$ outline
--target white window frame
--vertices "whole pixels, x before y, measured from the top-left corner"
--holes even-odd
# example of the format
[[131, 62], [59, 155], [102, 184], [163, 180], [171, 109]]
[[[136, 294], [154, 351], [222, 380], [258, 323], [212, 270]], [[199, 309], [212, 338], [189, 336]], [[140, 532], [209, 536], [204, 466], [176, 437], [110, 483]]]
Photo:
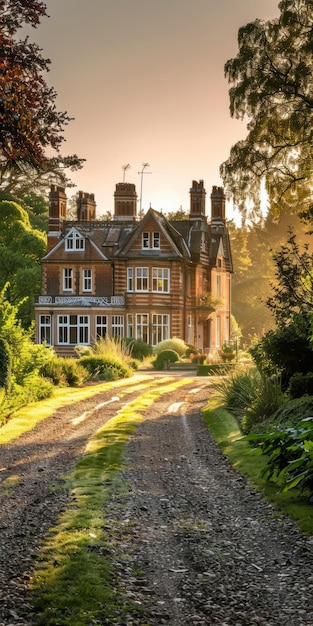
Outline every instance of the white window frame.
[[126, 336], [129, 337], [134, 337], [134, 318], [133, 314], [127, 314], [127, 323]]
[[108, 316], [106, 315], [96, 315], [96, 329], [95, 327], [96, 332], [96, 336], [97, 340], [100, 337], [105, 338], [108, 334]]
[[134, 268], [131, 267], [127, 268], [127, 291], [131, 292], [134, 291], [133, 271], [133, 269]]
[[69, 267], [65, 267], [67, 268], [63, 268], [63, 291], [73, 292], [73, 268]]
[[161, 341], [169, 339], [170, 335], [170, 314], [152, 314], [152, 346], [157, 345]]
[[112, 327], [112, 336], [115, 337], [119, 337], [123, 338], [124, 336], [124, 315], [112, 315], [112, 321], [111, 319]]
[[148, 232], [142, 232], [142, 249], [149, 249], [150, 247], [150, 233]]
[[57, 322], [57, 327], [58, 345], [89, 345], [90, 341], [90, 318], [88, 315], [67, 314], [63, 315], [58, 315]]
[[145, 342], [145, 343], [149, 343], [149, 314], [147, 313], [137, 313], [136, 316], [136, 339], [139, 339]]
[[142, 232], [142, 249], [160, 249], [160, 232], [158, 231], [150, 232], [144, 231], [146, 232]]
[[90, 268], [83, 268], [82, 271], [82, 291], [85, 292], [92, 292], [92, 269]]
[[149, 272], [148, 267], [136, 267], [135, 270], [136, 278], [136, 282], [135, 291], [138, 292], [145, 292], [149, 290]]
[[84, 251], [85, 249], [85, 238], [81, 236], [78, 232], [72, 231], [67, 236], [65, 240], [65, 247], [66, 251], [71, 252], [80, 251]]
[[152, 291], [155, 292], [170, 293], [170, 271], [168, 268], [164, 268], [152, 267]]
[[52, 318], [51, 314], [41, 314], [39, 317], [39, 329], [40, 343], [44, 343], [48, 346], [52, 345]]

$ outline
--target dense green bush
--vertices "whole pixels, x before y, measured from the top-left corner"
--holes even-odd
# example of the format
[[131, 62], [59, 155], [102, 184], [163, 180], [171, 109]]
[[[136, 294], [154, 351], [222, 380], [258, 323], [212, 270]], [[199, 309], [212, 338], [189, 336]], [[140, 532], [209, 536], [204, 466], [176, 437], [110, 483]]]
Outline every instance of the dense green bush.
[[50, 380], [57, 386], [79, 386], [82, 382], [88, 378], [88, 372], [77, 359], [53, 356], [50, 360], [44, 363], [40, 370], [41, 375]]
[[302, 419], [313, 416], [313, 397], [308, 396], [304, 396], [298, 399], [287, 400], [267, 419], [266, 419], [261, 423], [254, 424], [251, 429], [251, 433], [264, 433], [271, 432], [275, 428], [281, 429], [282, 428], [297, 426]]
[[93, 356], [85, 356], [79, 359], [80, 364], [87, 370], [91, 379], [96, 380], [115, 380], [131, 376], [132, 374], [132, 370], [126, 363], [114, 358], [110, 358], [99, 355], [95, 355]]
[[153, 349], [153, 354], [157, 355], [166, 350], [171, 350], [177, 353], [181, 357], [186, 354], [187, 347], [185, 343], [182, 339], [175, 337], [171, 339], [165, 340], [157, 344]]
[[249, 440], [257, 443], [264, 455], [268, 457], [268, 462], [262, 474], [263, 477], [267, 479], [282, 485], [282, 490], [284, 491], [297, 487], [308, 491], [311, 500], [313, 503], [313, 417], [309, 417], [300, 421], [296, 427], [277, 430], [271, 432], [263, 435], [250, 435]]
[[131, 338], [127, 338], [123, 340], [123, 341], [129, 350], [129, 353], [132, 358], [141, 361], [145, 358], [153, 354], [153, 349], [151, 345], [147, 343], [140, 339]]
[[4, 340], [0, 338], [0, 388], [4, 388], [5, 392], [9, 394], [11, 379], [11, 369], [12, 365], [11, 360], [12, 362], [11, 353], [8, 343]]
[[260, 374], [257, 369], [251, 369], [247, 371], [236, 371], [228, 376], [212, 383], [225, 408], [229, 409], [233, 414], [237, 416], [242, 432], [246, 434], [250, 432], [252, 426], [256, 423], [262, 422], [268, 418], [282, 405], [286, 398], [281, 389], [280, 379], [277, 377], [270, 378]]
[[301, 372], [298, 372], [290, 378], [288, 391], [290, 396], [292, 399], [299, 398], [305, 395], [313, 396], [313, 371], [306, 374], [302, 374]]
[[156, 370], [160, 370], [164, 369], [166, 362], [170, 362], [173, 363], [178, 361], [179, 357], [178, 353], [173, 350], [168, 349], [159, 353], [156, 359], [152, 362], [153, 366]]
[[290, 322], [274, 330], [268, 332], [261, 341], [250, 349], [251, 355], [259, 370], [266, 375], [270, 376], [277, 373], [281, 373], [283, 389], [287, 389], [291, 377], [297, 372], [306, 373], [310, 372], [312, 367], [313, 353], [310, 341], [310, 320], [308, 315], [295, 314]]

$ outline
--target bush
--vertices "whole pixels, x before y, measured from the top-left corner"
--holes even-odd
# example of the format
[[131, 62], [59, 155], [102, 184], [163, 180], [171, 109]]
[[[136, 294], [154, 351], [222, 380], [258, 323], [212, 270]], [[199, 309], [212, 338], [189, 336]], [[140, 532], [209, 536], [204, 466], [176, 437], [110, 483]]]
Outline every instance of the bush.
[[173, 363], [178, 361], [179, 357], [178, 353], [173, 350], [167, 349], [169, 350], [165, 350], [158, 354], [157, 358], [152, 362], [154, 368], [158, 370], [160, 370], [164, 369], [165, 364], [167, 361]]
[[282, 491], [286, 491], [296, 487], [309, 490], [310, 499], [313, 503], [313, 417], [309, 417], [300, 421], [297, 427], [278, 430], [272, 432], [265, 435], [255, 435], [248, 438], [251, 441], [255, 441], [258, 437], [258, 444], [263, 454], [269, 457], [268, 463], [261, 475], [268, 480], [282, 484]]
[[11, 353], [8, 345], [6, 341], [0, 338], [0, 387], [5, 389], [5, 393], [9, 393], [10, 387], [10, 383], [12, 362]]
[[40, 368], [40, 374], [46, 378], [52, 381], [55, 386], [79, 386], [88, 376], [87, 370], [81, 365], [80, 361], [73, 358], [67, 358], [54, 356]]
[[213, 381], [213, 386], [221, 399], [224, 407], [228, 409], [238, 417], [240, 427], [243, 433], [248, 434], [255, 423], [261, 422], [273, 415], [278, 408], [285, 400], [285, 396], [281, 390], [280, 378], [275, 377], [269, 378], [252, 369], [248, 371], [238, 371], [224, 379], [217, 381]]
[[282, 404], [272, 416], [261, 423], [254, 424], [251, 429], [251, 433], [264, 433], [271, 432], [275, 428], [281, 429], [284, 428], [297, 426], [302, 419], [309, 417], [313, 415], [313, 397], [303, 396], [301, 398], [287, 401]]
[[158, 356], [162, 352], [166, 350], [171, 350], [177, 353], [181, 357], [186, 354], [187, 347], [184, 341], [178, 338], [174, 337], [171, 339], [165, 340], [157, 344], [153, 349], [153, 353]]
[[151, 345], [146, 343], [140, 339], [128, 338], [123, 340], [123, 341], [128, 349], [131, 357], [140, 361], [153, 354], [153, 349]]
[[79, 361], [82, 366], [88, 371], [90, 377], [94, 380], [115, 380], [131, 376], [132, 372], [131, 368], [126, 363], [120, 362], [116, 359], [112, 358], [108, 358], [94, 355], [96, 356], [88, 356], [82, 357]]
[[290, 396], [292, 399], [299, 398], [305, 395], [313, 396], [313, 373], [311, 372], [304, 374], [298, 372], [290, 378], [288, 391]]

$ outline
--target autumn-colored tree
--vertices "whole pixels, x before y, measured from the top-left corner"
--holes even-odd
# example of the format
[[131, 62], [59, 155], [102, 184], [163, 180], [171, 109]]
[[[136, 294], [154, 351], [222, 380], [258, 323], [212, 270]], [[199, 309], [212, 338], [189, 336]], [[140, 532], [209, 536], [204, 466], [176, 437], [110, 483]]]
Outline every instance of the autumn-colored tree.
[[[0, 0], [0, 179], [0, 187], [21, 196], [31, 190], [41, 190], [52, 183], [67, 184], [66, 169], [76, 169], [82, 166], [82, 160], [75, 155], [64, 157], [60, 156], [60, 147], [62, 143], [64, 129], [71, 119], [66, 112], [58, 112], [55, 105], [56, 93], [46, 82], [43, 74], [49, 69], [50, 61], [44, 58], [38, 45], [30, 42], [28, 37], [21, 40], [17, 36], [17, 31], [25, 24], [35, 27], [39, 24], [42, 17], [47, 15], [45, 3], [38, 0]], [[55, 155], [51, 158], [47, 156], [47, 152]]]
[[221, 173], [225, 187], [245, 216], [252, 206], [254, 210], [259, 208], [261, 182], [265, 180], [265, 185], [269, 198], [271, 212], [277, 216], [283, 211], [300, 211], [307, 209], [312, 203], [313, 121], [313, 0], [282, 0], [279, 4], [280, 14], [277, 19], [266, 21], [256, 20], [239, 29], [238, 36], [239, 51], [236, 57], [227, 61], [224, 70], [231, 86], [229, 91], [231, 116], [249, 121], [247, 138], [233, 145], [228, 160], [221, 165]]

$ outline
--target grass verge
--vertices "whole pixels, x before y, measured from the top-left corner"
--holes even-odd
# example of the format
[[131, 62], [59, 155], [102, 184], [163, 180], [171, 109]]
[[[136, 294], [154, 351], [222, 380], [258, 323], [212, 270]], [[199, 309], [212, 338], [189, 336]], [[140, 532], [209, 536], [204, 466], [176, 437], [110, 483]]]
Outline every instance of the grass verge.
[[85, 455], [68, 478], [72, 496], [70, 504], [65, 512], [60, 515], [57, 526], [53, 528], [40, 556], [39, 566], [35, 572], [33, 584], [33, 597], [36, 614], [33, 621], [34, 626], [85, 626], [98, 623], [117, 623], [120, 607], [114, 589], [114, 572], [110, 563], [111, 540], [105, 530], [104, 507], [111, 494], [117, 471], [122, 468], [124, 447], [143, 417], [143, 413], [162, 395], [170, 392], [185, 384], [186, 380], [163, 385], [144, 393], [135, 401], [130, 403], [92, 437], [88, 445]]
[[260, 474], [266, 463], [266, 458], [258, 449], [254, 448], [246, 441], [239, 428], [236, 418], [226, 409], [216, 406], [213, 401], [203, 411], [204, 420], [221, 450], [229, 460], [233, 467], [248, 478], [256, 489], [262, 492], [269, 501], [275, 506], [278, 516], [284, 514], [295, 520], [300, 531], [306, 534], [313, 535], [313, 506], [308, 502], [308, 498], [295, 489], [284, 493], [280, 492], [277, 484], [270, 483], [261, 478]]

